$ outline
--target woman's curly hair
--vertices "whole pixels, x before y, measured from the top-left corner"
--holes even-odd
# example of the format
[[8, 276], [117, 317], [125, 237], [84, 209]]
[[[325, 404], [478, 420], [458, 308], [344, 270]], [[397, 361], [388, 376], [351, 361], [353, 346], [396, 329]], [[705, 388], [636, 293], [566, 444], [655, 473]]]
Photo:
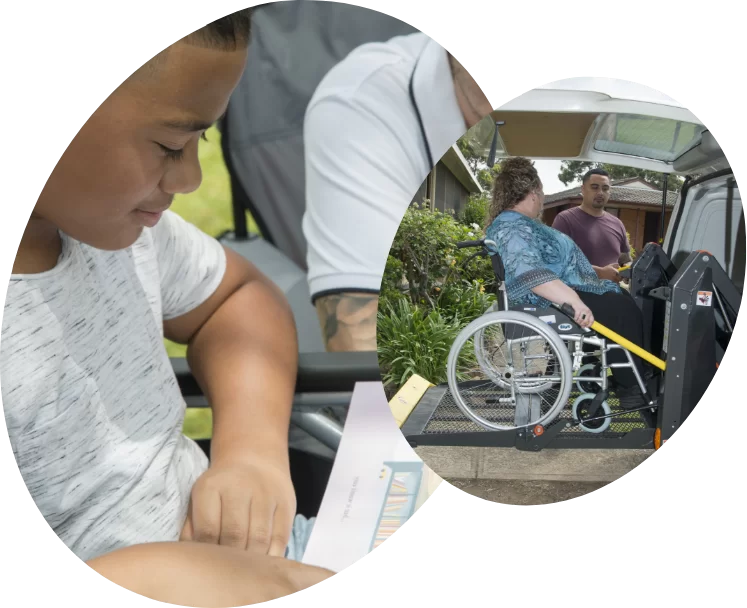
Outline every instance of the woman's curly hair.
[[504, 160], [500, 166], [500, 171], [494, 180], [488, 225], [502, 212], [510, 209], [523, 200], [531, 193], [541, 189], [542, 183], [532, 161], [523, 157], [512, 157]]

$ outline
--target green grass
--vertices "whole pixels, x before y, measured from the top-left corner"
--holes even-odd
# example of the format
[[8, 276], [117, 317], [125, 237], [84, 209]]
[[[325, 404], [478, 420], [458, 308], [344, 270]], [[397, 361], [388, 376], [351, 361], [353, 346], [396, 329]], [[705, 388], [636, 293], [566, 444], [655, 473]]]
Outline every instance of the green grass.
[[[171, 209], [182, 217], [208, 234], [216, 237], [228, 230], [233, 230], [233, 218], [231, 200], [230, 178], [223, 160], [220, 142], [220, 133], [214, 126], [206, 133], [207, 141], [200, 141], [199, 157], [204, 179], [198, 190], [187, 195], [176, 195]], [[196, 439], [210, 438], [212, 433], [212, 411], [208, 408], [189, 408], [186, 415], [183, 430], [186, 436]], [[169, 357], [185, 357], [186, 347], [166, 340], [165, 344]], [[260, 233], [252, 217], [247, 214], [249, 231]]]

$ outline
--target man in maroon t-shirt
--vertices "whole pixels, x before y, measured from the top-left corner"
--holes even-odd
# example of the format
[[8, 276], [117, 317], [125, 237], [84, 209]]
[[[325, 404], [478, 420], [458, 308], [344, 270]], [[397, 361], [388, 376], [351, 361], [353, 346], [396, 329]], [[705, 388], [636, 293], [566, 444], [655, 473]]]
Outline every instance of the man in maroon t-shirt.
[[583, 176], [581, 192], [583, 199], [580, 206], [559, 213], [554, 220], [552, 227], [567, 235], [575, 242], [590, 261], [599, 278], [620, 282], [620, 276], [617, 271], [620, 255], [630, 251], [625, 227], [619, 219], [604, 210], [610, 196], [611, 185], [608, 173], [601, 169], [592, 169]]

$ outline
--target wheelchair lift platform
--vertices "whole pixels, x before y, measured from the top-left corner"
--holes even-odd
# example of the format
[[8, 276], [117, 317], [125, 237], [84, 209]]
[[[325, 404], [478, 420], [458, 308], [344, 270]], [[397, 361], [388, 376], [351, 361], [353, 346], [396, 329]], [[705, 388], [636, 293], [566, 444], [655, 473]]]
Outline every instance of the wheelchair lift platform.
[[[645, 412], [626, 412], [617, 408], [617, 400], [612, 396], [607, 402], [617, 414], [606, 431], [597, 434], [585, 432], [573, 423], [570, 408], [565, 407], [555, 421], [547, 427], [541, 435], [536, 436], [527, 429], [507, 431], [494, 431], [486, 429], [471, 420], [463, 414], [455, 402], [447, 385], [444, 384], [428, 389], [401, 429], [405, 437], [413, 448], [424, 446], [509, 447], [527, 451], [539, 451], [546, 448], [597, 449], [601, 447], [624, 449], [654, 449], [655, 421]], [[485, 419], [504, 419], [507, 412], [492, 405], [479, 412]], [[575, 399], [580, 393], [572, 392], [570, 400]]]

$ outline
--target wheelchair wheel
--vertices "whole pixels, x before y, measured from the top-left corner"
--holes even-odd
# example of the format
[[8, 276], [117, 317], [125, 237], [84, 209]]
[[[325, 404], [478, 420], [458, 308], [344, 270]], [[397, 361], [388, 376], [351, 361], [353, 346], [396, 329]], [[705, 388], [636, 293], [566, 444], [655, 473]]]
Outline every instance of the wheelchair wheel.
[[575, 382], [579, 392], [596, 394], [601, 391], [601, 386], [599, 382], [591, 381], [586, 381], [582, 378], [585, 376], [589, 377], [601, 377], [601, 363], [594, 364], [590, 363], [582, 366], [576, 375]]
[[450, 350], [447, 367], [447, 377], [450, 391], [458, 407], [471, 420], [488, 430], [511, 430], [540, 424], [545, 425], [555, 419], [567, 401], [572, 387], [572, 361], [567, 347], [558, 334], [545, 323], [525, 313], [517, 311], [499, 311], [486, 314], [471, 323], [461, 331]]
[[[509, 389], [510, 385], [494, 367], [490, 362], [490, 348], [488, 343], [485, 339], [485, 330], [481, 329], [476, 332], [473, 340], [474, 346], [475, 356], [482, 370], [497, 384], [505, 389]], [[551, 383], [540, 380], [536, 382], [526, 381], [515, 387], [517, 391], [525, 394], [534, 393], [540, 393], [551, 388]], [[487, 312], [495, 312], [499, 310], [496, 302]], [[558, 367], [557, 360], [553, 358], [552, 361], [554, 370], [558, 372]]]
[[[596, 397], [596, 393], [585, 393], [576, 398], [573, 404], [572, 413], [574, 420], [578, 422], [579, 417], [584, 418], [589, 415], [588, 409], [592, 400]], [[606, 418], [601, 420], [597, 420], [587, 423], [583, 423], [579, 424], [580, 428], [586, 432], [595, 433], [601, 433], [607, 430], [611, 423], [611, 418]], [[611, 409], [606, 400], [601, 403], [602, 414], [597, 411], [597, 415], [607, 415], [611, 414]]]

